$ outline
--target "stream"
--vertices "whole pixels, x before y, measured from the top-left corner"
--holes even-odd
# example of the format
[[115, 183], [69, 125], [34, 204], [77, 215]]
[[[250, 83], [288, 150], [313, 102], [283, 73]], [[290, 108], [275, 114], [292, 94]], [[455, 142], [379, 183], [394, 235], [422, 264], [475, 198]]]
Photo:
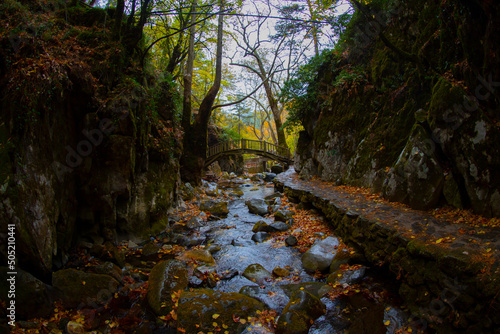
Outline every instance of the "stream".
[[[221, 249], [213, 254], [217, 273], [228, 273], [227, 278], [219, 281], [213, 290], [226, 293], [239, 292], [257, 299], [280, 315], [290, 301], [291, 293], [299, 288], [314, 292], [325, 306], [326, 313], [315, 319], [308, 331], [309, 334], [343, 333], [347, 330], [352, 333], [393, 333], [402, 328], [408, 318], [402, 310], [394, 305], [399, 303], [394, 293], [389, 292], [393, 287], [391, 281], [364, 266], [353, 267], [336, 284], [345, 294], [344, 298], [331, 298], [331, 286], [326, 284], [327, 275], [315, 275], [304, 270], [302, 263], [302, 253], [295, 247], [287, 247], [282, 238], [273, 238], [257, 243], [251, 238], [255, 235], [252, 230], [256, 223], [263, 221], [270, 225], [275, 221], [272, 214], [261, 216], [250, 212], [245, 202], [252, 199], [266, 199], [273, 198], [269, 204], [276, 200], [275, 210], [287, 210], [296, 204], [289, 204], [280, 207], [282, 195], [275, 192], [271, 182], [251, 182], [247, 179], [241, 184], [224, 183], [222, 191], [231, 194], [238, 190], [240, 197], [228, 201], [228, 217], [217, 220], [209, 220], [198, 232], [206, 236], [207, 243], [217, 245]], [[271, 277], [255, 282], [242, 275], [248, 267], [257, 263], [270, 273], [277, 268], [284, 268], [291, 273], [285, 277]], [[243, 333], [274, 333], [270, 329], [263, 327], [253, 328], [249, 326]], [[292, 225], [289, 230], [281, 233], [287, 235], [294, 234], [300, 236], [302, 231]], [[318, 232], [316, 243], [327, 237], [337, 237]], [[205, 183], [205, 187], [213, 192], [217, 185], [213, 183]], [[324, 217], [315, 217], [326, 224]], [[354, 291], [345, 292], [352, 286]]]
[[125, 240], [117, 246], [109, 242], [93, 242], [89, 239], [81, 239], [78, 248], [64, 268], [54, 272], [51, 287], [25, 274], [18, 277], [26, 294], [24, 304], [28, 321], [18, 321], [15, 334], [32, 330], [41, 333], [101, 333], [106, 334], [141, 333], [235, 334], [239, 333], [318, 334], [354, 333], [383, 334], [419, 332], [410, 330], [407, 312], [397, 296], [398, 285], [379, 268], [371, 266], [362, 256], [336, 238], [326, 219], [315, 208], [306, 208], [303, 203], [291, 204], [284, 195], [276, 192], [272, 182], [263, 180], [264, 175], [253, 175], [252, 180], [235, 177], [223, 179], [216, 183], [206, 182], [196, 189], [190, 187], [190, 196], [182, 189], [180, 208], [169, 216], [169, 225], [166, 230], [142, 242]]

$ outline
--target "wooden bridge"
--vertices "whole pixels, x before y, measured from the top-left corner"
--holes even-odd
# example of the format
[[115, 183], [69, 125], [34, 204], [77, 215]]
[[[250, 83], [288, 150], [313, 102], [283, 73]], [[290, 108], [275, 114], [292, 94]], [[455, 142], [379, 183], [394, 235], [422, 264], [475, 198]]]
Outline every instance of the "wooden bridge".
[[206, 168], [208, 166], [223, 156], [247, 153], [259, 155], [282, 163], [286, 165], [289, 165], [293, 163], [292, 157], [288, 148], [282, 147], [268, 142], [255, 140], [241, 139], [217, 144], [207, 148], [207, 158], [205, 164]]

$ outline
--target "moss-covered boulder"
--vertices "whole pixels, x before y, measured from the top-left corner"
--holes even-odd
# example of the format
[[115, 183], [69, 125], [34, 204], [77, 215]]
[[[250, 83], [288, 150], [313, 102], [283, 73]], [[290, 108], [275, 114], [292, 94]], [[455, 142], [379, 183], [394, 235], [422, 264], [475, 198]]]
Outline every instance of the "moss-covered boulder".
[[50, 287], [30, 274], [20, 269], [16, 269], [17, 275], [8, 275], [9, 271], [7, 267], [0, 267], [0, 292], [3, 301], [7, 302], [6, 307], [10, 307], [9, 302], [7, 298], [9, 291], [15, 291], [15, 306], [14, 315], [17, 320], [29, 319], [48, 316], [52, 313], [54, 301], [53, 294]]
[[293, 218], [294, 213], [292, 211], [288, 210], [283, 210], [281, 209], [277, 211], [274, 214], [275, 221], [279, 221], [284, 222], [288, 221], [288, 220]]
[[262, 284], [267, 279], [268, 279], [272, 278], [272, 274], [261, 265], [257, 263], [248, 266], [244, 271], [242, 275], [243, 276], [248, 279], [259, 284]]
[[[186, 333], [211, 332], [218, 332], [239, 333], [243, 332], [248, 325], [248, 317], [255, 316], [257, 311], [261, 311], [265, 310], [264, 304], [257, 300], [238, 293], [226, 293], [205, 289], [199, 289], [191, 291], [186, 291], [182, 293], [178, 302], [177, 316], [178, 322], [178, 327], [186, 331]], [[237, 320], [241, 318], [241, 322]]]
[[151, 271], [148, 282], [147, 302], [156, 315], [165, 315], [170, 313], [175, 302], [173, 299], [172, 294], [184, 290], [188, 285], [188, 273], [186, 265], [182, 262], [178, 260], [169, 260], [158, 263]]
[[178, 259], [188, 262], [203, 263], [207, 265], [215, 265], [215, 261], [208, 249], [194, 249], [188, 251], [181, 255]]
[[52, 282], [54, 287], [58, 292], [58, 296], [66, 307], [94, 306], [105, 303], [112, 297], [119, 285], [118, 281], [109, 275], [89, 273], [73, 269], [65, 269], [54, 272]]
[[279, 334], [306, 334], [311, 326], [315, 319], [326, 313], [326, 306], [321, 302], [319, 298], [304, 290], [298, 290], [293, 294], [280, 317], [277, 324], [276, 333]]
[[217, 217], [227, 217], [229, 211], [227, 206], [227, 202], [219, 202], [212, 200], [206, 200], [200, 203], [200, 210], [203, 211], [208, 212]]

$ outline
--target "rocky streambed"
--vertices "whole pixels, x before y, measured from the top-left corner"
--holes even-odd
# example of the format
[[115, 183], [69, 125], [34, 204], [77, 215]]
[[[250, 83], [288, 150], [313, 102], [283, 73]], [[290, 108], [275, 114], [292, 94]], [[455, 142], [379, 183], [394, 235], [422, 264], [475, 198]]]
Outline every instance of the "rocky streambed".
[[[51, 284], [47, 284], [22, 271], [18, 276], [18, 284], [23, 287], [18, 300], [18, 311], [15, 331], [37, 330], [42, 333], [279, 333], [390, 333], [419, 330], [411, 321], [392, 290], [393, 286], [376, 268], [370, 268], [365, 259], [332, 234], [324, 218], [317, 212], [287, 201], [286, 197], [276, 191], [270, 181], [274, 175], [258, 174], [249, 179], [228, 176], [217, 183], [207, 183], [196, 189], [184, 184], [180, 209], [172, 213], [168, 229], [144, 242], [125, 241], [118, 245], [81, 240], [79, 249], [63, 270], [54, 272]], [[0, 275], [7, 275], [4, 269]]]

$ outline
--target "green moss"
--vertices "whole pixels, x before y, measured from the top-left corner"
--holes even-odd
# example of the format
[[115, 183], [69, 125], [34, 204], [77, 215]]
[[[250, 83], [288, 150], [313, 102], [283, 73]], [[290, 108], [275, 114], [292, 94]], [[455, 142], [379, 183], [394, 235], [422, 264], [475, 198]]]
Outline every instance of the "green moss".
[[451, 123], [459, 122], [460, 112], [463, 112], [463, 103], [465, 92], [461, 87], [452, 85], [448, 80], [443, 77], [441, 77], [433, 88], [429, 112], [429, 122], [432, 128], [439, 128], [454, 125]]

